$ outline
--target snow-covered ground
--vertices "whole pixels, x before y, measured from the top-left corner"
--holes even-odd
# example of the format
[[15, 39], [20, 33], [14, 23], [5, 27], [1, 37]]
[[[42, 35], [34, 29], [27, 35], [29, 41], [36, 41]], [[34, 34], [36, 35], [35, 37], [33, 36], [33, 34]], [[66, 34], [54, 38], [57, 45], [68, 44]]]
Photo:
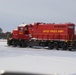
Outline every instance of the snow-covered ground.
[[0, 40], [0, 70], [10, 71], [17, 72], [15, 71], [20, 72], [24, 72], [37, 73], [46, 74], [61, 75], [76, 75], [76, 51], [66, 51], [58, 50], [60, 51], [55, 50], [51, 50], [45, 49], [41, 48], [43, 49], [28, 48], [10, 47], [12, 46], [8, 47], [7, 44], [6, 40]]

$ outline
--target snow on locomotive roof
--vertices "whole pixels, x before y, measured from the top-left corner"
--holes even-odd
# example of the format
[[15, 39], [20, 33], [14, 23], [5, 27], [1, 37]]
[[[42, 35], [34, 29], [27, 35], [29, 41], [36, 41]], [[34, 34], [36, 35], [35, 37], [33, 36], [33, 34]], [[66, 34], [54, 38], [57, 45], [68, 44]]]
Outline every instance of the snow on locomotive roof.
[[20, 24], [19, 27], [22, 26], [23, 26], [23, 27], [27, 25], [28, 24]]
[[17, 30], [19, 29], [15, 29], [13, 30]]

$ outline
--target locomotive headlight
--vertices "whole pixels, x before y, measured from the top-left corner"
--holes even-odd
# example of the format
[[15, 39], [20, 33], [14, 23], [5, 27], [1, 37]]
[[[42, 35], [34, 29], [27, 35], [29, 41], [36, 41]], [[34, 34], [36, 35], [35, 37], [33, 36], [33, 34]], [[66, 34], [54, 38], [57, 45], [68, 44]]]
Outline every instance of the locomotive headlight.
[[68, 40], [65, 40], [65, 42], [68, 42]]

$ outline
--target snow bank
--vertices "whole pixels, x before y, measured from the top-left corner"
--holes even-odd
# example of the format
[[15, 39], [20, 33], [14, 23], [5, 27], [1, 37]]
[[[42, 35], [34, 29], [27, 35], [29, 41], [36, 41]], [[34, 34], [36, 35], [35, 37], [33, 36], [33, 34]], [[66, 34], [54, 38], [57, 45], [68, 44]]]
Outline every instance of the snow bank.
[[74, 51], [64, 51], [58, 50], [60, 51], [54, 50], [41, 49], [27, 48], [21, 48], [15, 47], [17, 48], [13, 47], [15, 48], [9, 47], [7, 46], [6, 42], [0, 42], [0, 48], [1, 46], [0, 51], [0, 69], [7, 71], [22, 72], [38, 73], [45, 74], [61, 75], [76, 75], [76, 52]]

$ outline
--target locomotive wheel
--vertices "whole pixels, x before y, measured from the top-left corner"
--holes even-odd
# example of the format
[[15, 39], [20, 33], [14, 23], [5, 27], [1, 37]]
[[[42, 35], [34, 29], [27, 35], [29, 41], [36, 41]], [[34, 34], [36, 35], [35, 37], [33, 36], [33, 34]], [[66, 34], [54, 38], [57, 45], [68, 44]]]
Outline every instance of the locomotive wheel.
[[70, 48], [69, 47], [69, 51], [72, 51], [74, 49]]
[[50, 49], [54, 49], [54, 45], [50, 43], [48, 43], [49, 50]]
[[21, 47], [22, 47], [21, 41], [18, 41], [18, 46]]
[[11, 41], [9, 41], [7, 43], [9, 47], [11, 45]]
[[58, 50], [59, 50], [59, 46], [58, 42], [55, 42], [54, 45], [55, 49]]
[[22, 47], [22, 44], [19, 44], [19, 47]]
[[30, 46], [28, 47], [32, 48], [32, 46]]
[[39, 45], [40, 46], [41, 46], [45, 47], [45, 43], [44, 42], [40, 42]]
[[17, 42], [15, 41], [13, 41], [12, 44], [13, 47], [16, 47], [17, 46]]
[[67, 50], [67, 44], [65, 42], [62, 46], [62, 48], [63, 50]]
[[22, 47], [27, 47], [27, 45], [24, 41], [22, 44]]
[[27, 47], [27, 46], [26, 42], [22, 41], [20, 41], [19, 44], [20, 47]]
[[59, 47], [58, 46], [54, 47], [57, 49], [55, 50], [59, 50]]

